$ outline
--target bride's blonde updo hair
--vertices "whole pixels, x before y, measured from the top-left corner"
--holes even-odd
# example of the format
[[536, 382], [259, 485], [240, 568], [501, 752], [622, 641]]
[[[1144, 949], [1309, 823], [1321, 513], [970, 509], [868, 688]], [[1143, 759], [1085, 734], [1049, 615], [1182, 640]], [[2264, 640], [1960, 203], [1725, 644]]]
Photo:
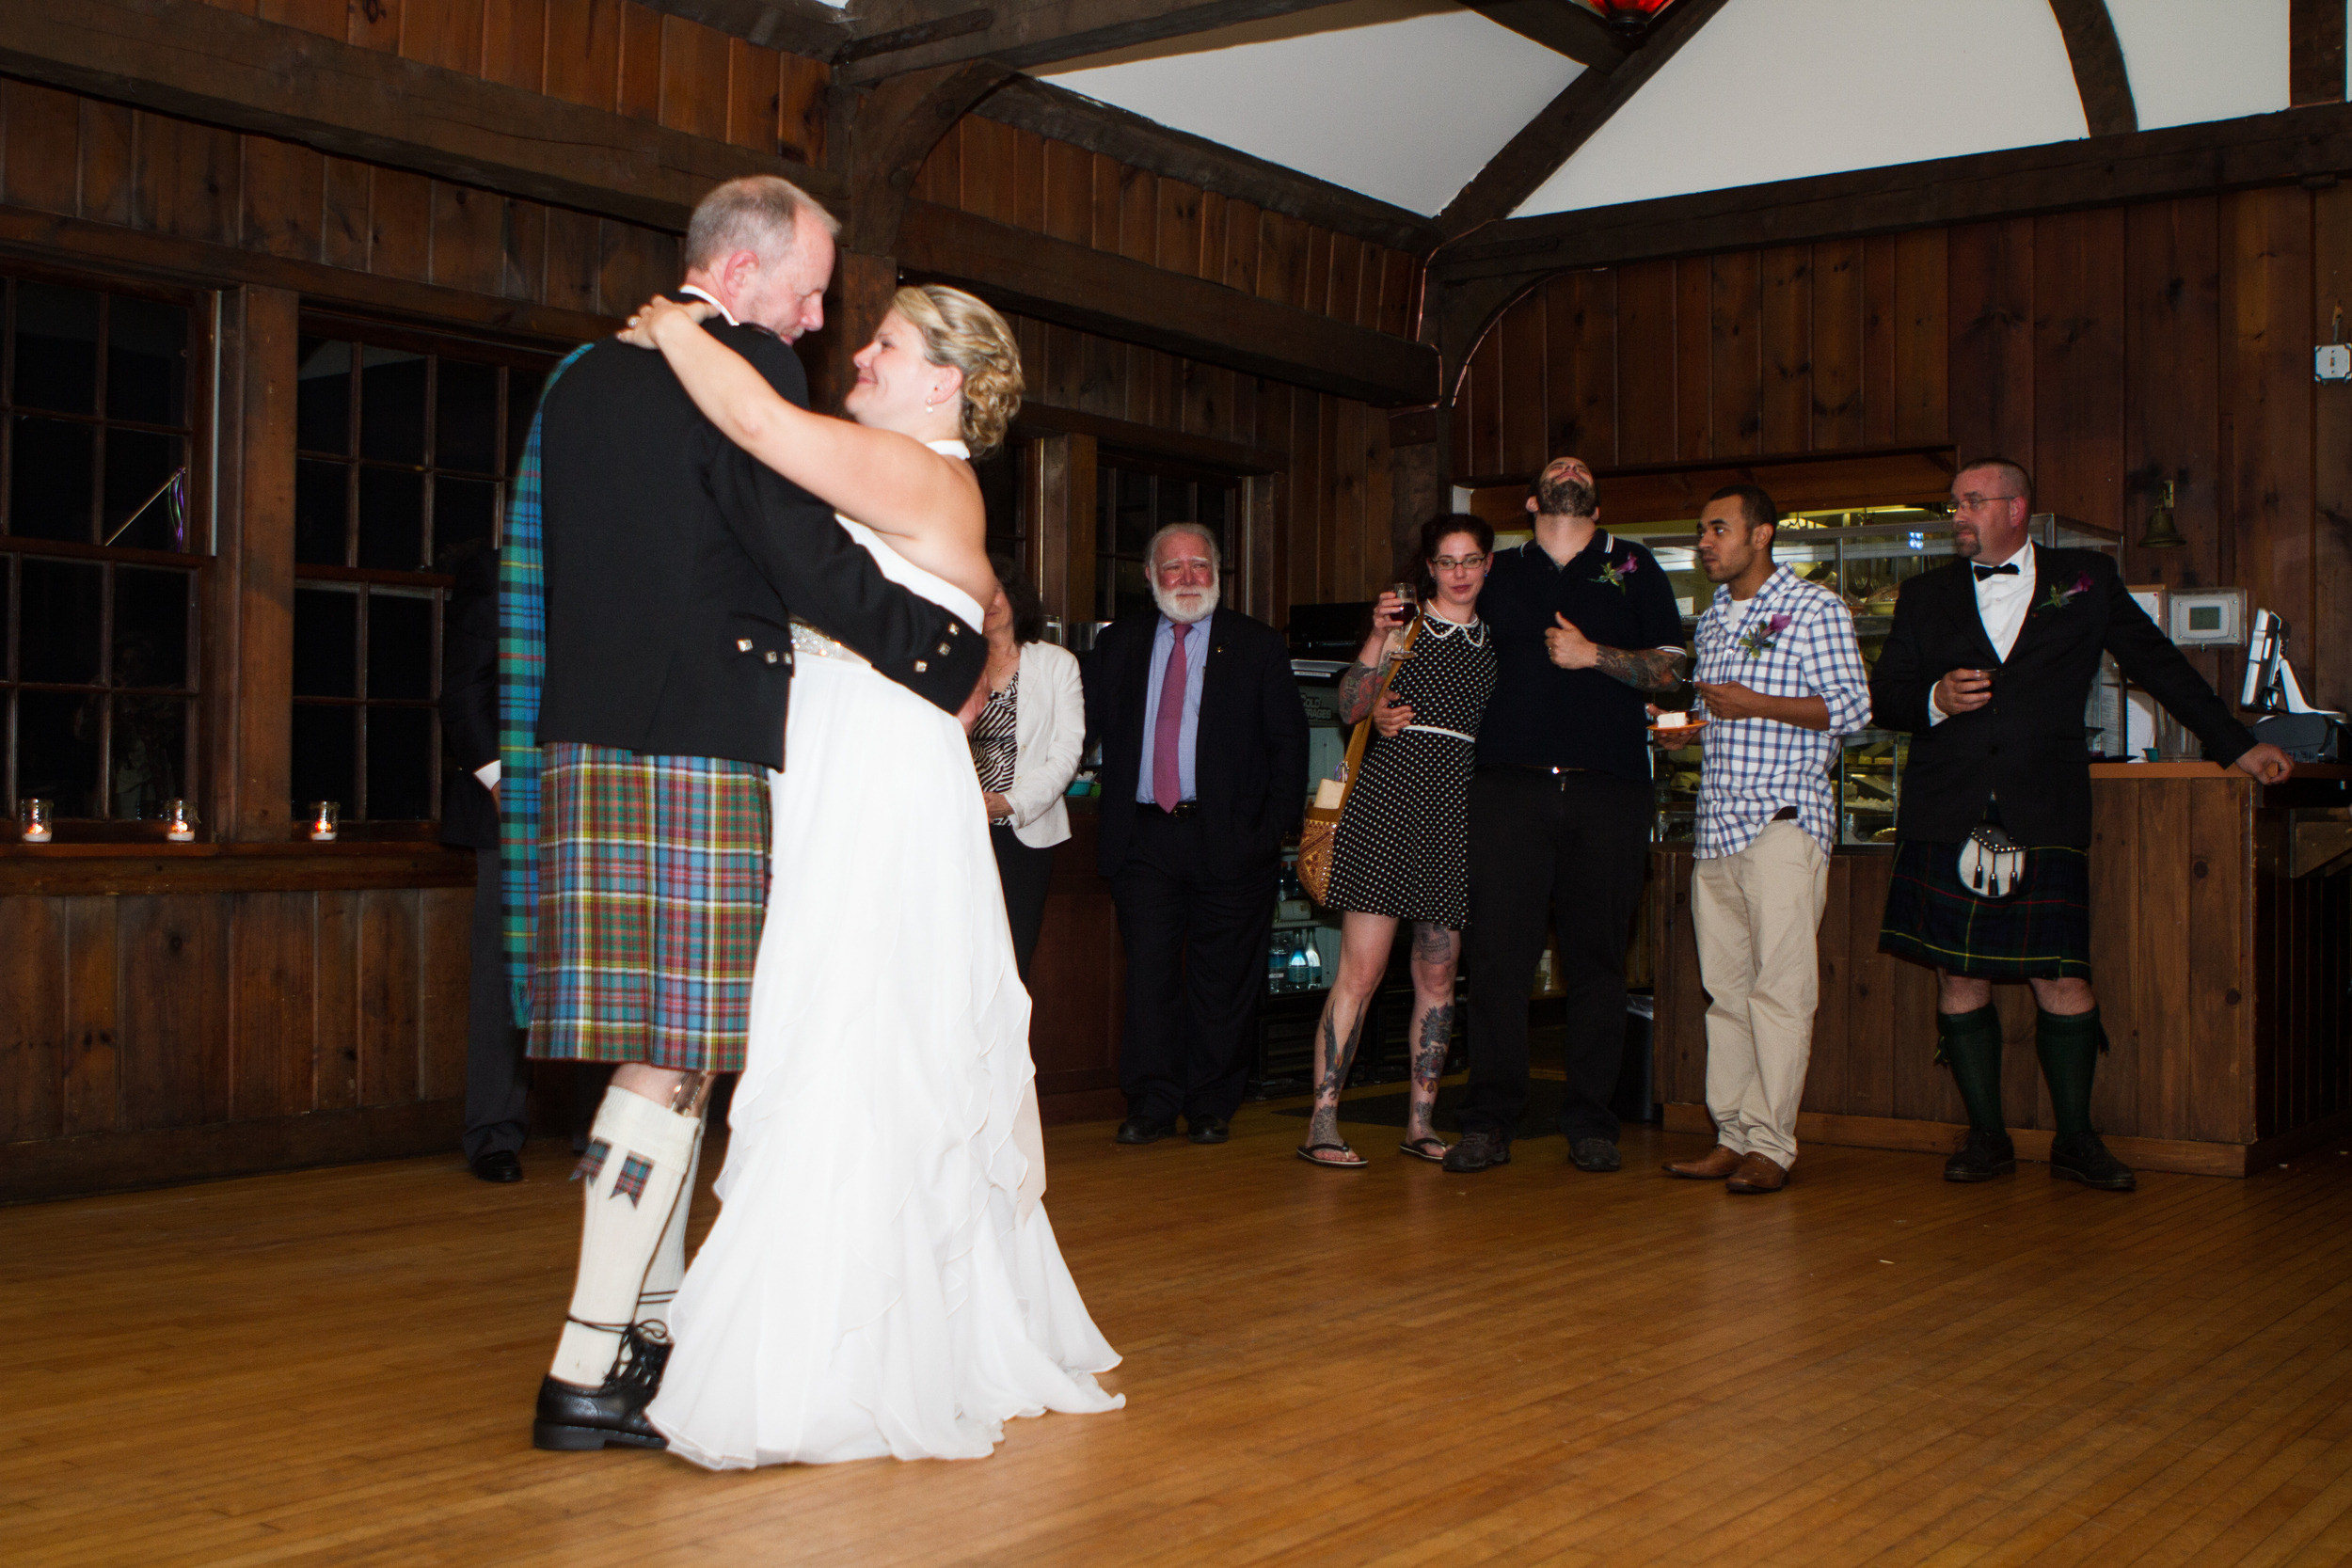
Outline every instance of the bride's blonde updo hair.
[[966, 293], [940, 284], [898, 288], [892, 308], [915, 327], [924, 340], [925, 356], [930, 363], [958, 368], [963, 374], [961, 435], [976, 458], [984, 457], [1002, 444], [1008, 425], [1018, 410], [1025, 388], [1019, 350], [1006, 323], [991, 307]]

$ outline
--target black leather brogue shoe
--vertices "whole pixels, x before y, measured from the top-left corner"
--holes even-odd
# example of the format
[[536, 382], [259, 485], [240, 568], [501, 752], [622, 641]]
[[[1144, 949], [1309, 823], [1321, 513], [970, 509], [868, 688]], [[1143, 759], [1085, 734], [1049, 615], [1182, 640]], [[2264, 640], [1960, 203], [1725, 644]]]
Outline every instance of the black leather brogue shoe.
[[1460, 1173], [1475, 1173], [1510, 1163], [1510, 1137], [1500, 1132], [1483, 1129], [1466, 1132], [1460, 1141], [1442, 1157], [1441, 1165], [1444, 1170]]
[[535, 1449], [562, 1451], [586, 1451], [617, 1446], [666, 1449], [666, 1439], [646, 1420], [644, 1412], [657, 1391], [672, 1347], [666, 1338], [657, 1339], [634, 1325], [623, 1336], [626, 1358], [597, 1389], [591, 1389], [545, 1377], [539, 1393], [532, 1434]]
[[1138, 1146], [1154, 1143], [1170, 1134], [1175, 1129], [1172, 1121], [1161, 1120], [1137, 1115], [1130, 1117], [1120, 1123], [1115, 1135], [1115, 1142], [1120, 1145]]
[[470, 1162], [471, 1172], [477, 1179], [486, 1182], [502, 1184], [521, 1181], [524, 1174], [518, 1156], [513, 1151], [501, 1149], [485, 1152]]
[[2100, 1190], [2126, 1192], [2137, 1190], [2136, 1173], [2113, 1156], [2096, 1134], [2088, 1132], [2054, 1138], [2050, 1154], [2051, 1176], [2055, 1180], [2071, 1180]]
[[1230, 1124], [1226, 1117], [1212, 1116], [1187, 1117], [1187, 1137], [1195, 1145], [1215, 1145], [1226, 1143], [1230, 1137]]
[[1944, 1173], [1946, 1180], [1965, 1183], [1990, 1180], [1998, 1176], [2014, 1172], [2016, 1164], [2013, 1142], [2006, 1132], [1994, 1132], [1972, 1127], [1962, 1148], [1948, 1159]]

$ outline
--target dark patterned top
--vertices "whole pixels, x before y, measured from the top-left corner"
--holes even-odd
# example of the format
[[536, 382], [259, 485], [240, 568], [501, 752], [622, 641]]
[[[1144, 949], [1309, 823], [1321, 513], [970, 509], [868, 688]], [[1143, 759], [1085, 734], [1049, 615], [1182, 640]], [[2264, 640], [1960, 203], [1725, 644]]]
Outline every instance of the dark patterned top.
[[1327, 904], [1333, 909], [1381, 913], [1459, 930], [1469, 926], [1467, 799], [1475, 762], [1474, 741], [1496, 680], [1496, 651], [1484, 621], [1460, 626], [1431, 616], [1390, 688], [1390, 696], [1413, 707], [1414, 723], [1392, 738], [1372, 736], [1336, 834]]
[[970, 735], [970, 746], [981, 790], [1004, 795], [1010, 790], [1015, 781], [1018, 753], [1017, 722], [1017, 690], [1019, 675], [1018, 670], [1002, 689], [992, 692]]

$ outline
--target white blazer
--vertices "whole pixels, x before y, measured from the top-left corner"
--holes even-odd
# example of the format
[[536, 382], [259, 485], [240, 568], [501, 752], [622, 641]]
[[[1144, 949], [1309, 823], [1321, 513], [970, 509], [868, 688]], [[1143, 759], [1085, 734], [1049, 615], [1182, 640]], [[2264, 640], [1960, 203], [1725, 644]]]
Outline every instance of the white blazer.
[[1075, 657], [1057, 644], [1041, 641], [1021, 645], [1016, 706], [1017, 757], [1014, 783], [1006, 795], [1019, 841], [1033, 847], [1052, 847], [1072, 837], [1064, 795], [1076, 773], [1084, 740], [1085, 720], [1080, 667]]

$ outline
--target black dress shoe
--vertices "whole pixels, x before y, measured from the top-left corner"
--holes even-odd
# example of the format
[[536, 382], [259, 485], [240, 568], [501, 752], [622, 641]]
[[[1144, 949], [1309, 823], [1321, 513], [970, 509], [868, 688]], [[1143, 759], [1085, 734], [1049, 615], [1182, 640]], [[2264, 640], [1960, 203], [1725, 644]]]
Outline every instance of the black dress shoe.
[[1152, 1144], [1170, 1134], [1174, 1130], [1174, 1123], [1169, 1120], [1162, 1120], [1141, 1116], [1132, 1116], [1121, 1122], [1115, 1135], [1115, 1142], [1121, 1145], [1137, 1146]]
[[1992, 1180], [2000, 1175], [2013, 1173], [2016, 1164], [2013, 1143], [2008, 1134], [1972, 1127], [1962, 1148], [1948, 1159], [1944, 1173], [1946, 1180], [1957, 1182], [1979, 1182]]
[[562, 1451], [588, 1451], [614, 1446], [666, 1449], [666, 1439], [644, 1418], [644, 1410], [657, 1392], [672, 1347], [666, 1339], [655, 1339], [634, 1325], [623, 1337], [628, 1358], [594, 1390], [545, 1377], [539, 1393], [532, 1434], [534, 1449]]
[[1502, 1133], [1486, 1130], [1466, 1131], [1460, 1141], [1445, 1154], [1440, 1162], [1443, 1169], [1459, 1173], [1478, 1172], [1510, 1163], [1510, 1138]]
[[2094, 1132], [2054, 1138], [2050, 1154], [2051, 1177], [2056, 1180], [2072, 1180], [2098, 1189], [2127, 1192], [2137, 1190], [2136, 1174], [2106, 1150], [2103, 1142]]
[[1188, 1140], [1197, 1145], [1216, 1145], [1227, 1143], [1230, 1136], [1230, 1124], [1227, 1118], [1213, 1116], [1187, 1117]]
[[1621, 1157], [1617, 1146], [1609, 1140], [1597, 1137], [1572, 1139], [1569, 1148], [1569, 1159], [1581, 1170], [1597, 1173], [1614, 1172], [1621, 1169]]
[[480, 1155], [470, 1162], [471, 1172], [480, 1180], [495, 1183], [509, 1183], [522, 1180], [524, 1173], [517, 1155], [512, 1150], [492, 1150]]

